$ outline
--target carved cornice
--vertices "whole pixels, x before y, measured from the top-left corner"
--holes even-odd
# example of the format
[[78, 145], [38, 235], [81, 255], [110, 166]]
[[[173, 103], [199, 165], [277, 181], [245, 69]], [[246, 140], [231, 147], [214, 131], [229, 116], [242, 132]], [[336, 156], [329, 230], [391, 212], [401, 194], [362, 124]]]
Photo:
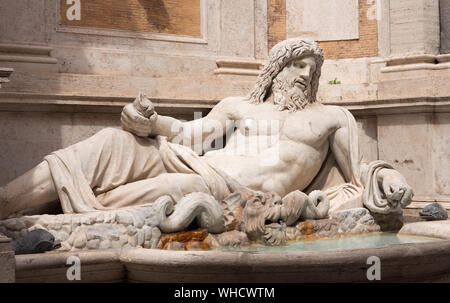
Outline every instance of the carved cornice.
[[[119, 97], [103, 96], [81, 95], [44, 94], [28, 93], [22, 93], [0, 92], [0, 111], [31, 112], [66, 112], [99, 113], [120, 113], [124, 105], [133, 101], [136, 97]], [[202, 100], [182, 99], [150, 98], [155, 105], [156, 109], [159, 114], [181, 116], [190, 115], [195, 112], [207, 113], [213, 106], [217, 104], [218, 100]]]
[[218, 68], [214, 70], [214, 74], [220, 74], [243, 75], [248, 75], [255, 76], [259, 75], [260, 71], [264, 64], [264, 61], [252, 59], [232, 58], [220, 58], [216, 60]]
[[450, 112], [450, 96], [444, 97], [425, 97], [411, 98], [397, 99], [379, 100], [363, 101], [341, 102], [324, 102], [324, 104], [341, 106], [346, 108], [356, 116], [375, 115], [398, 114], [421, 113]]
[[[135, 97], [124, 97], [81, 95], [44, 94], [3, 92], [0, 91], [0, 111], [8, 111], [31, 112], [35, 111], [56, 112], [81, 112], [104, 113], [119, 113], [124, 105], [133, 101]], [[356, 116], [419, 113], [450, 112], [450, 96], [445, 97], [426, 97], [402, 99], [380, 100], [341, 102], [323, 102], [323, 104], [341, 106], [347, 108]], [[211, 99], [205, 100], [161, 98], [151, 98], [155, 105], [157, 110], [162, 114], [188, 115], [196, 111], [207, 112], [220, 101]]]
[[422, 54], [418, 55], [411, 55], [395, 57], [388, 58], [382, 61], [386, 62], [386, 67], [380, 69], [381, 73], [397, 72], [417, 70], [433, 70], [450, 69], [450, 55], [446, 54], [439, 55]]
[[51, 57], [52, 48], [47, 46], [28, 45], [16, 44], [10, 44], [0, 43], [0, 61], [13, 62], [41, 63], [48, 64], [55, 64], [58, 62], [56, 58]]

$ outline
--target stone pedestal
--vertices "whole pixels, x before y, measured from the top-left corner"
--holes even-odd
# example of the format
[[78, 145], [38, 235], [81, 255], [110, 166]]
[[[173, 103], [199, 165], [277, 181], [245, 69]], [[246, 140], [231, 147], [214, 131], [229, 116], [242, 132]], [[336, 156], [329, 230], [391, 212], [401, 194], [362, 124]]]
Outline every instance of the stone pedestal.
[[14, 253], [12, 249], [12, 239], [8, 238], [0, 233], [0, 283], [13, 283], [15, 280], [15, 258]]

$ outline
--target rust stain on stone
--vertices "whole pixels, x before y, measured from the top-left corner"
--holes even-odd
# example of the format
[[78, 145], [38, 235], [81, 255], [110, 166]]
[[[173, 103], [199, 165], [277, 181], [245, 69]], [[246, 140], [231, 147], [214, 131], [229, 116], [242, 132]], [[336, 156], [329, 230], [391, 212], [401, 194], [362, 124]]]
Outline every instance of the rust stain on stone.
[[[210, 247], [206, 243], [202, 244], [204, 239], [206, 239], [208, 233], [206, 229], [197, 230], [175, 233], [167, 234], [162, 236], [160, 242], [162, 249], [167, 250], [170, 242], [179, 242], [184, 243], [185, 249], [192, 248], [190, 249], [201, 247], [205, 247], [205, 249], [210, 249], [206, 246]], [[196, 242], [201, 244], [188, 244], [192, 242], [192, 243]]]
[[301, 222], [299, 228], [302, 234], [305, 235], [309, 235], [313, 233], [313, 226], [312, 222], [308, 221], [303, 221], [305, 222]]

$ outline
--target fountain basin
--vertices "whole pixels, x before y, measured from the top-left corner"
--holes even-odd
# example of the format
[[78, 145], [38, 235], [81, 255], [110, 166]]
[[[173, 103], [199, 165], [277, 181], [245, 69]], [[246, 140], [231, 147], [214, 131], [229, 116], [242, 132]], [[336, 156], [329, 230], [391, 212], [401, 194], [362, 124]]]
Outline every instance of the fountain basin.
[[37, 254], [16, 256], [16, 282], [67, 282], [66, 273], [69, 266], [65, 262], [70, 255], [77, 255], [81, 261], [81, 282], [114, 282], [119, 281], [142, 282], [215, 282], [219, 283], [230, 282], [268, 282], [273, 283], [296, 282], [368, 282], [366, 274], [371, 264], [367, 264], [367, 259], [371, 256], [378, 256], [381, 261], [381, 282], [450, 282], [450, 240], [444, 240], [424, 243], [409, 243], [367, 248], [325, 251], [266, 251], [262, 252], [242, 251], [170, 251], [136, 248]]
[[240, 247], [221, 248], [218, 250], [231, 251], [248, 251], [252, 252], [265, 251], [318, 251], [341, 250], [355, 249], [377, 247], [386, 246], [396, 244], [419, 243], [424, 243], [428, 242], [441, 241], [442, 239], [430, 236], [421, 236], [415, 235], [399, 234], [392, 232], [378, 232], [374, 233], [371, 233], [355, 235], [346, 235], [342, 236], [311, 240], [295, 241], [289, 241], [286, 246], [273, 246], [255, 245]]

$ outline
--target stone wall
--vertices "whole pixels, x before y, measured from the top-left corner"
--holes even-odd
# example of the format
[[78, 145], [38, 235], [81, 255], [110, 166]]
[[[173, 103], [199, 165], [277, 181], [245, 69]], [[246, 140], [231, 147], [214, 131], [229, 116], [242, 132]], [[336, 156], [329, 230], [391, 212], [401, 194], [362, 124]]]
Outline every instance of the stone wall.
[[[120, 127], [118, 118], [123, 105], [133, 100], [139, 91], [145, 92], [155, 103], [158, 113], [191, 120], [195, 111], [206, 113], [222, 98], [232, 95], [245, 95], [253, 85], [271, 46], [295, 33], [295, 16], [302, 16], [297, 5], [312, 1], [268, 0], [199, 0], [197, 8], [200, 32], [159, 31], [153, 27], [142, 29], [146, 20], [138, 19], [138, 28], [104, 25], [74, 26], [62, 20], [65, 2], [49, 0], [6, 0], [0, 2], [0, 68], [14, 68], [8, 83], [3, 83], [0, 92], [0, 185], [5, 183], [37, 164], [48, 153], [86, 138], [106, 126]], [[430, 200], [450, 202], [449, 178], [438, 164], [449, 160], [445, 152], [449, 140], [443, 135], [448, 127], [450, 66], [449, 55], [440, 54], [446, 43], [439, 44], [439, 0], [387, 1], [345, 0], [349, 7], [337, 9], [349, 23], [342, 26], [351, 30], [329, 31], [329, 23], [316, 31], [326, 34], [337, 41], [319, 41], [326, 54], [318, 95], [321, 102], [346, 106], [357, 118], [360, 129], [360, 146], [368, 160], [380, 158], [391, 161], [415, 188], [415, 208]], [[418, 128], [424, 136], [416, 137], [414, 157], [409, 157], [397, 140], [407, 143]], [[126, 2], [142, 5], [126, 13], [136, 18], [150, 1], [131, 0]], [[177, 0], [158, 1], [169, 9]], [[441, 24], [446, 15], [441, 3]], [[429, 176], [428, 182], [420, 182], [423, 175]], [[358, 12], [349, 9], [358, 2]], [[111, 14], [120, 10], [110, 6]], [[333, 17], [336, 25], [343, 21]], [[428, 149], [432, 137], [435, 145]], [[321, 10], [314, 10], [320, 19]], [[329, 84], [335, 79], [341, 84]]]
[[76, 4], [67, 4], [67, 1], [61, 0], [60, 9], [60, 24], [64, 25], [94, 28], [103, 28], [117, 30], [130, 30], [138, 32], [152, 32], [197, 37], [201, 36], [201, 22], [200, 17], [201, 13], [200, 0], [164, 0], [160, 1], [138, 0], [130, 0], [126, 1], [118, 0], [110, 0], [107, 5], [102, 0], [81, 0], [79, 17], [70, 8]]
[[375, 1], [357, 0], [327, 0], [318, 2], [311, 0], [288, 0], [284, 1], [274, 0], [268, 0], [268, 16], [269, 48], [278, 42], [287, 38], [300, 36], [318, 41], [324, 52], [326, 59], [342, 59], [351, 58], [374, 57], [378, 55], [378, 37], [377, 6]]
[[378, 56], [378, 28], [376, 16], [376, 6], [375, 1], [359, 0], [358, 19], [358, 39], [345, 40], [339, 41], [324, 41], [319, 43], [322, 48], [323, 48], [326, 59], [339, 59], [350, 58], [373, 57]]

